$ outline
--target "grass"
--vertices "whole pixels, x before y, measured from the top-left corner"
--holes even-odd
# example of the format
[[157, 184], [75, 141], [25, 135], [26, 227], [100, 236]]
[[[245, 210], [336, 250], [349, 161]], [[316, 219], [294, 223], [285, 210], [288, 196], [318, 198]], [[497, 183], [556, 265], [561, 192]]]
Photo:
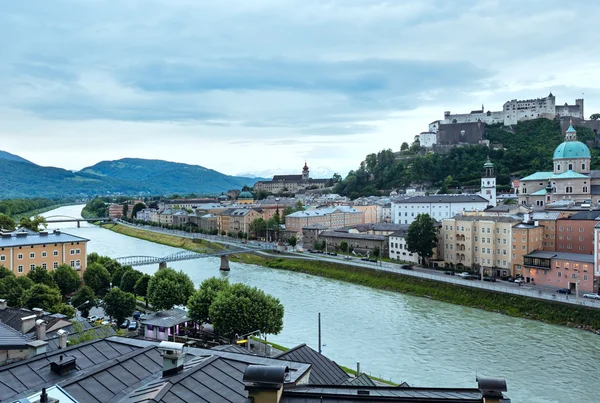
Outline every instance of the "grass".
[[110, 224], [103, 225], [103, 228], [128, 236], [173, 247], [180, 248], [201, 253], [206, 253], [226, 249], [223, 245], [203, 239], [193, 239], [167, 234], [135, 228], [119, 224], [112, 223]]

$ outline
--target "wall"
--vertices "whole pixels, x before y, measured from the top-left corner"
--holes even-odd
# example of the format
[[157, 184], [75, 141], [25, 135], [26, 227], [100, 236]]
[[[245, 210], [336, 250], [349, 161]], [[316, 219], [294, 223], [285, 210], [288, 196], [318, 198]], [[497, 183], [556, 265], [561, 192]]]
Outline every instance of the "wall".
[[527, 277], [525, 272], [528, 270], [523, 268], [523, 256], [536, 250], [543, 250], [544, 228], [540, 226], [537, 226], [533, 228], [519, 228], [517, 226], [512, 228], [511, 251], [511, 276], [516, 276], [517, 273]]
[[556, 252], [563, 252], [583, 254], [592, 254], [594, 251], [594, 243], [593, 236], [594, 228], [598, 221], [594, 220], [579, 220], [559, 219], [557, 222], [557, 229]]
[[418, 254], [410, 252], [407, 248], [406, 241], [405, 237], [389, 236], [389, 258], [419, 264], [420, 262], [420, 258]]

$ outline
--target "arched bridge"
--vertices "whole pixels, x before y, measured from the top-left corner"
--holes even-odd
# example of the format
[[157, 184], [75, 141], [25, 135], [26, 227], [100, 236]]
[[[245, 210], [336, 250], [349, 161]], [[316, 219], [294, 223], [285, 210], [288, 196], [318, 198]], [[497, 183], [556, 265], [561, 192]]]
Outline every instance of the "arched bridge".
[[55, 223], [76, 222], [79, 228], [81, 222], [107, 222], [112, 220], [107, 217], [95, 217], [91, 218], [73, 217], [62, 215], [54, 215], [50, 216], [46, 216], [46, 223]]

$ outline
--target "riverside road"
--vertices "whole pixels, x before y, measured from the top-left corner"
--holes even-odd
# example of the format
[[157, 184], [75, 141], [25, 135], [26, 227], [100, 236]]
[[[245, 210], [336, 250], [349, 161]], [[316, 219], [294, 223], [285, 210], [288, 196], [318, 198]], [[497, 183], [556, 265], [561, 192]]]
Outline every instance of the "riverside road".
[[[324, 254], [310, 254], [306, 252], [287, 252], [284, 257], [309, 260], [327, 261], [365, 268], [371, 270], [391, 272], [409, 276], [427, 279], [464, 286], [511, 294], [552, 301], [595, 308], [600, 309], [600, 301], [582, 298], [581, 296], [560, 294], [556, 292], [558, 288], [546, 285], [536, 284], [520, 284], [502, 281], [492, 282], [485, 282], [481, 280], [469, 280], [454, 276], [445, 275], [442, 271], [414, 266], [413, 270], [402, 269], [402, 264], [387, 262], [364, 262], [358, 258], [339, 255], [335, 256]], [[135, 228], [141, 228], [145, 230], [188, 238], [200, 238], [238, 248], [242, 243], [246, 249], [254, 249], [256, 253], [272, 257], [270, 253], [258, 252], [262, 249], [277, 249], [273, 244], [259, 241], [246, 241], [221, 236], [200, 234], [143, 225], [136, 225], [125, 222], [119, 220], [120, 224]]]

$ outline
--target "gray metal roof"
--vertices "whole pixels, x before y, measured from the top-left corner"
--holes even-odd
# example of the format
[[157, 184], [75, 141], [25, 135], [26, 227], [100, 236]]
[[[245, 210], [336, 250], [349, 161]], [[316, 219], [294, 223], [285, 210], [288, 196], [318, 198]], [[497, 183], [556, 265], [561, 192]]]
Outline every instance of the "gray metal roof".
[[158, 312], [152, 315], [147, 316], [140, 320], [142, 325], [149, 325], [163, 327], [170, 327], [192, 320], [187, 316], [187, 312], [181, 309], [175, 308], [170, 310]]
[[540, 212], [536, 213], [532, 213], [532, 219], [535, 220], [557, 220], [560, 216], [561, 212]]
[[27, 344], [31, 341], [19, 332], [4, 323], [0, 322], [0, 350], [27, 349]]
[[50, 232], [45, 235], [38, 233], [31, 234], [31, 232], [27, 232], [27, 235], [17, 235], [17, 232], [12, 232], [10, 237], [6, 236], [0, 236], [0, 247], [7, 247], [24, 246], [44, 244], [52, 244], [78, 242], [88, 242], [89, 239], [84, 238], [61, 232]]
[[598, 217], [600, 217], [600, 211], [596, 210], [592, 211], [580, 211], [572, 215], [567, 218], [564, 219], [566, 220], [598, 220]]
[[376, 386], [375, 382], [367, 375], [365, 373], [361, 373], [358, 377], [351, 378], [344, 382], [343, 385], [362, 386]]
[[301, 344], [277, 356], [278, 359], [283, 359], [311, 364], [312, 366], [309, 381], [310, 384], [321, 385], [339, 385], [347, 381], [350, 377], [342, 368], [333, 361], [309, 347], [305, 344]]
[[587, 263], [594, 263], [594, 256], [589, 254], [582, 254], [563, 252], [554, 252], [538, 251], [534, 251], [524, 256], [525, 257], [552, 259], [568, 260], [573, 261]]
[[254, 355], [251, 351], [246, 348], [242, 347], [238, 345], [226, 344], [228, 345], [219, 345], [211, 348], [211, 350], [215, 350], [241, 354]]
[[325, 231], [319, 234], [320, 237], [336, 238], [347, 239], [370, 240], [377, 241], [386, 241], [388, 237], [381, 235], [375, 235], [360, 233], [352, 233], [336, 231]]
[[489, 203], [487, 199], [484, 198], [479, 195], [471, 194], [472, 195], [464, 194], [457, 194], [455, 195], [438, 195], [418, 196], [414, 196], [406, 199], [396, 200], [394, 202], [395, 204], [418, 203], [425, 203], [423, 204], [432, 203]]

